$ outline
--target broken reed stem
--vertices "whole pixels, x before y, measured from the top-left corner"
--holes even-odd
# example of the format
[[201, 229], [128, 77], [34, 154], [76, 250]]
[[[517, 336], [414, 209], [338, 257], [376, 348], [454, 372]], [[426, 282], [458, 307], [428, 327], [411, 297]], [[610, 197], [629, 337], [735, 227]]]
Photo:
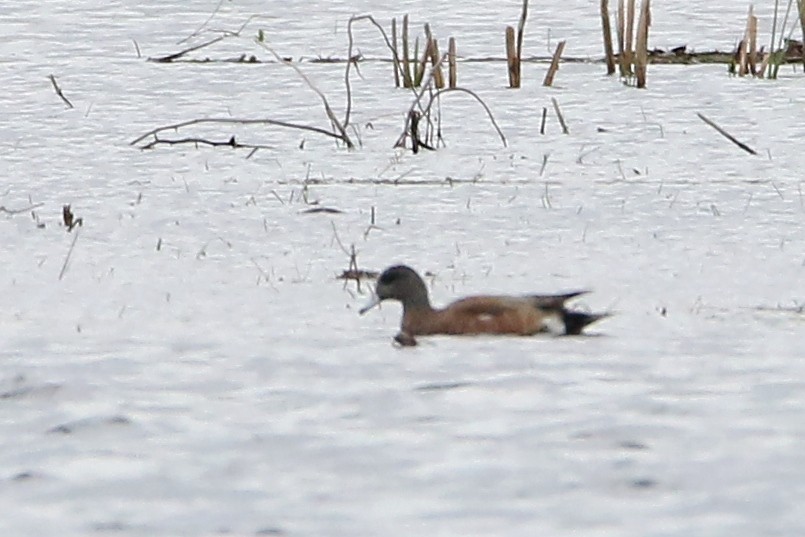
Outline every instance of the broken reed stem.
[[[395, 58], [399, 56], [398, 47], [397, 30], [396, 17], [391, 20], [392, 43]], [[394, 73], [395, 87], [398, 88], [400, 87], [400, 75], [398, 67], [398, 63], [396, 60], [394, 63]]]
[[637, 80], [637, 87], [643, 89], [646, 85], [646, 76], [648, 57], [648, 29], [651, 23], [650, 18], [650, 0], [642, 0], [640, 13], [638, 23], [635, 57], [635, 72]]
[[567, 135], [569, 134], [569, 130], [566, 124], [563, 116], [559, 107], [559, 105], [556, 99], [552, 97], [551, 99], [554, 109], [559, 121], [562, 128], [563, 134]]
[[733, 136], [714, 122], [702, 114], [697, 112], [697, 115], [700, 119], [713, 128], [723, 136], [732, 142], [745, 151], [753, 155], [757, 154], [755, 150], [743, 143], [738, 140]]
[[547, 72], [543, 82], [543, 86], [548, 87], [552, 86], [555, 74], [559, 67], [559, 62], [563, 51], [565, 47], [566, 41], [562, 41], [558, 43], [556, 48], [549, 68]]
[[456, 43], [455, 38], [451, 37], [448, 43], [448, 55], [449, 77], [449, 88], [456, 88], [457, 84]]
[[633, 63], [634, 47], [633, 42], [634, 34], [635, 8], [635, 0], [627, 0], [626, 26], [625, 41], [625, 51], [627, 64], [630, 66], [630, 73]]
[[619, 53], [618, 60], [620, 75], [624, 79], [631, 75], [631, 65], [626, 51], [625, 38], [625, 34], [626, 30], [625, 25], [625, 20], [626, 16], [624, 0], [618, 0], [617, 24], [618, 42], [618, 49]]
[[528, 12], [528, 0], [524, 0], [518, 25], [516, 36], [513, 26], [506, 26], [506, 50], [509, 84], [509, 88], [517, 88], [521, 87], [522, 44], [523, 44], [524, 29]]
[[748, 43], [747, 52], [747, 57], [746, 74], [756, 75], [757, 36], [757, 18], [753, 12], [753, 6], [750, 4], [747, 24], [746, 39]]
[[403, 86], [406, 88], [413, 88], [414, 86], [411, 71], [409, 49], [409, 21], [407, 13], [403, 18], [402, 41], [402, 48], [403, 55], [402, 59], [403, 75]]
[[512, 88], [520, 88], [520, 65], [517, 58], [516, 50], [515, 31], [513, 27], [507, 25], [506, 30], [506, 51], [508, 71], [509, 87]]
[[524, 29], [526, 21], [528, 10], [528, 0], [523, 0], [523, 4], [522, 8], [521, 15], [518, 25], [517, 38], [517, 45], [516, 50], [518, 65], [518, 70], [522, 59], [522, 49], [524, 33]]
[[615, 61], [613, 48], [611, 27], [609, 9], [609, 0], [601, 0], [601, 9], [602, 27], [604, 44], [605, 58], [607, 66], [607, 75], [611, 75], [615, 73]]
[[[420, 80], [423, 78], [427, 63], [431, 58], [431, 50], [433, 38], [429, 23], [425, 23], [424, 26], [425, 39], [421, 59], [417, 73], [417, 79]], [[433, 74], [434, 82], [436, 82], [438, 74], [434, 72]], [[432, 64], [437, 63], [434, 60]]]
[[[429, 41], [426, 37], [421, 57], [416, 62], [414, 80], [414, 86], [418, 88], [421, 84], [424, 77], [425, 69], [428, 57]], [[415, 58], [416, 60], [419, 48], [419, 37], [415, 41]]]
[[432, 69], [434, 72], [433, 81], [434, 79], [434, 84], [437, 89], [441, 89], [445, 87], [445, 82], [440, 60], [441, 56], [439, 52], [438, 43], [436, 39], [429, 35], [427, 48], [429, 57], [432, 65]]
[[805, 0], [797, 0], [799, 16], [800, 23], [803, 40], [803, 51], [802, 55], [803, 67], [805, 70]]

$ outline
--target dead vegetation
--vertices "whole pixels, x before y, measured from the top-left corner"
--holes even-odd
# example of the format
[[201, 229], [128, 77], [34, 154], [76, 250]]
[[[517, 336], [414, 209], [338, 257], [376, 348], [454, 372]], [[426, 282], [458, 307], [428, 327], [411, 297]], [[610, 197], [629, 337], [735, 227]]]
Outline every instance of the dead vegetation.
[[[448, 52], [440, 55], [438, 43], [428, 24], [424, 25], [425, 36], [423, 53], [417, 61], [411, 62], [410, 55], [407, 16], [403, 18], [402, 55], [398, 51], [396, 35], [396, 19], [392, 25], [392, 40], [383, 27], [370, 14], [351, 17], [348, 24], [348, 46], [345, 64], [344, 83], [346, 101], [342, 119], [337, 116], [328, 98], [302, 69], [300, 63], [282, 56], [267, 43], [265, 31], [258, 30], [252, 42], [275, 62], [289, 67], [318, 96], [329, 124], [327, 127], [267, 118], [199, 118], [157, 127], [135, 138], [130, 144], [141, 149], [152, 149], [161, 145], [185, 145], [249, 149], [249, 158], [258, 150], [273, 148], [269, 145], [243, 141], [235, 134], [226, 133], [217, 140], [194, 135], [179, 137], [167, 137], [164, 133], [180, 131], [197, 125], [214, 123], [236, 125], [263, 125], [300, 130], [331, 138], [339, 145], [347, 149], [353, 149], [357, 146], [351, 134], [358, 135], [358, 128], [351, 124], [353, 105], [351, 73], [364, 58], [354, 51], [353, 25], [366, 22], [377, 29], [391, 55], [395, 83], [412, 92], [413, 102], [406, 114], [402, 133], [393, 147], [410, 147], [413, 153], [418, 153], [421, 148], [433, 150], [444, 143], [441, 130], [441, 116], [437, 116], [434, 105], [446, 91], [458, 91], [471, 96], [480, 103], [504, 145], [506, 141], [490, 109], [474, 91], [457, 86], [455, 41], [451, 40]], [[224, 31], [215, 37], [173, 53], [148, 60], [165, 64], [183, 61], [196, 61], [190, 55], [229, 39], [242, 38], [252, 22], [260, 17], [251, 17], [235, 31]], [[235, 62], [251, 64], [263, 63], [254, 55], [242, 54]], [[446, 88], [442, 65], [449, 64], [448, 86]], [[425, 132], [420, 131], [420, 124], [426, 125]], [[422, 99], [426, 93], [430, 96], [428, 101]], [[219, 61], [233, 61], [231, 57]], [[331, 63], [339, 60], [327, 59]]]

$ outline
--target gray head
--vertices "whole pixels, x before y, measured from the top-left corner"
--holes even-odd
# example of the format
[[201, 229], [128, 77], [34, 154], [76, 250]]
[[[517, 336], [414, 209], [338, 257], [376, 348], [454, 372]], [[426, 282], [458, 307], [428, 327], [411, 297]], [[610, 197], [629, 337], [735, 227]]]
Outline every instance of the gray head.
[[420, 276], [410, 267], [403, 265], [397, 265], [388, 268], [379, 276], [375, 291], [375, 296], [371, 302], [359, 312], [364, 313], [384, 300], [399, 300], [406, 307], [430, 307], [426, 285]]

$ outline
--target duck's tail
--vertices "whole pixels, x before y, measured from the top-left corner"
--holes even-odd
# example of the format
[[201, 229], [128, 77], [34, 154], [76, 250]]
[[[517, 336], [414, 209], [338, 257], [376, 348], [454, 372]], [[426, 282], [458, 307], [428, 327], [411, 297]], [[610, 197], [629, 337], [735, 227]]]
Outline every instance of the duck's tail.
[[556, 325], [555, 330], [559, 332], [563, 327], [565, 335], [578, 335], [582, 333], [584, 328], [597, 321], [611, 315], [610, 313], [590, 313], [565, 309], [565, 302], [580, 295], [585, 294], [590, 291], [585, 290], [581, 290], [555, 295], [532, 295], [531, 298], [538, 308], [547, 312], [551, 312], [561, 319], [561, 327]]
[[585, 327], [599, 320], [612, 315], [609, 313], [597, 313], [597, 314], [575, 311], [563, 310], [562, 315], [562, 319], [565, 329], [565, 335], [580, 335]]

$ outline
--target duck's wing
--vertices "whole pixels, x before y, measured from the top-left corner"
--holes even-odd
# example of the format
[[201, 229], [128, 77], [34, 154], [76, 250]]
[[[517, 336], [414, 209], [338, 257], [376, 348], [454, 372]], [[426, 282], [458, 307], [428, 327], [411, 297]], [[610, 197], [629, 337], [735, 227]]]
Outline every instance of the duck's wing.
[[529, 306], [529, 300], [525, 297], [497, 296], [472, 296], [455, 301], [446, 307], [444, 311], [448, 311], [455, 314], [477, 316], [483, 315], [494, 316], [502, 315], [508, 312]]
[[537, 308], [550, 311], [563, 310], [565, 302], [571, 299], [587, 293], [590, 291], [588, 290], [578, 290], [570, 292], [558, 294], [544, 295], [528, 295], [526, 298]]

